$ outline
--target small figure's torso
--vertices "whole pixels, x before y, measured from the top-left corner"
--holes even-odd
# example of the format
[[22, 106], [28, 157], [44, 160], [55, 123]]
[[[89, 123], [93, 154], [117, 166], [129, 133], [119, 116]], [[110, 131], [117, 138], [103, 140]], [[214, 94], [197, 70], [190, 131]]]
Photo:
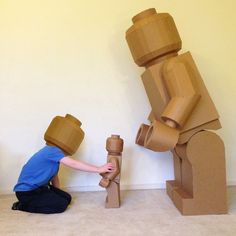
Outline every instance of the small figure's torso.
[[119, 169], [119, 174], [112, 180], [115, 181], [117, 183], [121, 182], [120, 181], [120, 177], [121, 175], [120, 170], [122, 162], [122, 156], [120, 155], [109, 155], [108, 153], [107, 159], [107, 163], [112, 162], [113, 158], [114, 159], [118, 160], [118, 166], [116, 166], [114, 167]]

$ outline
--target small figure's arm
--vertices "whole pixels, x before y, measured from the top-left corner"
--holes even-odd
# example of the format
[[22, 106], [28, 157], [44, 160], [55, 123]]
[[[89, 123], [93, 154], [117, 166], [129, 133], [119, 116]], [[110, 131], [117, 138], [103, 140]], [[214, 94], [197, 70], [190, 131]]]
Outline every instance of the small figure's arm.
[[117, 158], [114, 156], [115, 157], [110, 157], [109, 162], [112, 163], [114, 169], [113, 172], [109, 172], [101, 174], [103, 178], [101, 180], [99, 184], [102, 187], [107, 188], [109, 185], [111, 180], [112, 181], [120, 172], [119, 162]]

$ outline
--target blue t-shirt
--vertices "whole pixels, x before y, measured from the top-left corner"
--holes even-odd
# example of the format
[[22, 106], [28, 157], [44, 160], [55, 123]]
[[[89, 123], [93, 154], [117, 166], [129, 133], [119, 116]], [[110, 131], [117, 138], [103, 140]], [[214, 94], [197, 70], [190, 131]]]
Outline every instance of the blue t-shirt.
[[14, 188], [13, 191], [28, 191], [33, 190], [41, 186], [48, 184], [50, 181], [57, 173], [58, 172], [60, 163], [59, 162], [65, 155], [62, 150], [57, 147], [53, 146], [46, 146], [43, 148], [31, 157], [28, 161], [23, 167], [17, 183]]

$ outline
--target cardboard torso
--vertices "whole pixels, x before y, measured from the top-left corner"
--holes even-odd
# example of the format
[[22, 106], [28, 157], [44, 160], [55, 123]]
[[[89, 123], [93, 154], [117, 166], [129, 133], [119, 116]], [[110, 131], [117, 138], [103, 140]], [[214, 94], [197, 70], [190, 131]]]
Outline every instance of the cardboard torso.
[[[221, 128], [220, 122], [218, 121], [219, 117], [218, 113], [212, 100], [209, 95], [204, 83], [198, 70], [190, 53], [189, 52], [176, 56], [176, 58], [179, 62], [183, 63], [187, 66], [191, 73], [191, 81], [194, 86], [198, 92], [202, 96], [184, 125], [180, 131], [181, 135], [182, 133], [186, 134], [187, 130], [192, 132], [195, 128], [199, 130], [199, 127], [204, 126], [205, 129], [217, 129]], [[170, 99], [166, 88], [165, 83], [162, 73], [163, 64], [167, 61], [162, 61], [158, 63], [149, 67], [142, 75], [142, 80], [148, 97], [151, 105], [153, 114], [158, 121], [163, 122], [161, 116]], [[214, 121], [214, 126], [210, 125]]]
[[107, 163], [109, 163], [111, 159], [116, 158], [117, 159], [119, 164], [118, 168], [120, 169], [120, 173], [112, 180], [115, 181], [117, 183], [121, 182], [120, 181], [121, 171], [122, 157], [121, 155], [108, 155], [107, 158]]

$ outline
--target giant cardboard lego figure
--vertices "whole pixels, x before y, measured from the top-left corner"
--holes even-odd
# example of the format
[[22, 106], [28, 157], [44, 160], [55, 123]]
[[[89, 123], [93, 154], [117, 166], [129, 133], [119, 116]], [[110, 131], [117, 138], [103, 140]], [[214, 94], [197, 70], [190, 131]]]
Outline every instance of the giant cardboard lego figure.
[[141, 77], [152, 108], [149, 118], [150, 124], [142, 124], [138, 132], [136, 139], [136, 143], [154, 151], [160, 152], [170, 150], [173, 154], [175, 180], [167, 181], [166, 185], [168, 195], [182, 214], [186, 215], [209, 214], [221, 214], [227, 212], [226, 193], [226, 183], [225, 162], [224, 145], [220, 137], [210, 130], [216, 130], [221, 128], [218, 113], [208, 92], [192, 57], [190, 52], [178, 54], [182, 43], [178, 32], [172, 17], [167, 13], [157, 13], [155, 9], [151, 8], [144, 11], [138, 14], [132, 18], [133, 24], [126, 32], [126, 39], [135, 62], [138, 66], [145, 67], [145, 70]]

